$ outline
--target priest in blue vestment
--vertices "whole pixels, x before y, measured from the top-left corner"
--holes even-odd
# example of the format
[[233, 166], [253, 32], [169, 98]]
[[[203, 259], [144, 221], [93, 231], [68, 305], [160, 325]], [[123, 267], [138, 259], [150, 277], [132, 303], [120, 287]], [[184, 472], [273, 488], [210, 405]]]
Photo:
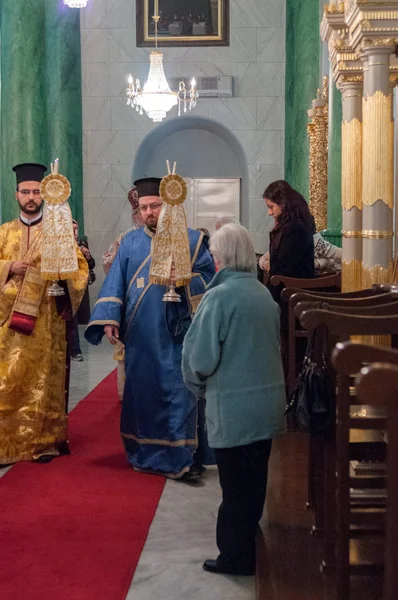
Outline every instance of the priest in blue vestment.
[[93, 344], [97, 345], [105, 334], [111, 343], [116, 343], [115, 337], [123, 342], [125, 351], [126, 378], [123, 398], [121, 420], [121, 435], [129, 461], [135, 470], [163, 475], [175, 479], [188, 479], [192, 473], [193, 456], [197, 443], [197, 404], [195, 396], [187, 389], [183, 381], [181, 367], [182, 343], [206, 286], [211, 280], [215, 272], [213, 260], [203, 240], [203, 233], [189, 229], [188, 233], [192, 270], [192, 278], [189, 284], [176, 289], [181, 296], [181, 303], [162, 302], [166, 286], [152, 284], [149, 279], [154, 240], [162, 203], [159, 193], [160, 178], [146, 178], [135, 182], [139, 197], [139, 204], [144, 226], [127, 234], [123, 240], [110, 270], [104, 282], [85, 334], [86, 339]]

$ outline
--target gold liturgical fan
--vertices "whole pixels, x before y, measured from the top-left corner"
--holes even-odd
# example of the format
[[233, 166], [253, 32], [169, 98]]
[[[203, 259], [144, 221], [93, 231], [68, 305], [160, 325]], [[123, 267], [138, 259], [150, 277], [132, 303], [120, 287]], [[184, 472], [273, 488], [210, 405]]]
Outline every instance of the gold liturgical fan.
[[40, 192], [45, 202], [43, 223], [44, 237], [42, 252], [42, 277], [53, 282], [47, 292], [49, 296], [65, 296], [65, 290], [56, 281], [72, 278], [77, 270], [77, 263], [74, 248], [74, 238], [71, 211], [67, 201], [71, 194], [71, 184], [66, 177], [58, 173], [58, 158], [51, 165], [51, 174], [44, 178], [41, 183]]
[[[172, 174], [170, 171], [169, 161], [167, 161], [168, 175], [163, 178], [160, 185], [160, 194], [165, 203], [171, 206], [177, 206], [181, 204], [185, 201], [187, 194], [187, 187], [183, 178], [179, 175], [175, 173], [176, 167], [176, 162], [174, 162]], [[167, 290], [162, 298], [163, 302], [181, 302], [181, 296], [176, 292], [174, 283], [170, 282]]]
[[[168, 174], [163, 178], [160, 184], [160, 196], [163, 201], [163, 205], [159, 217], [155, 238], [153, 255], [150, 274], [150, 283], [167, 286], [167, 290], [161, 299], [165, 302], [181, 302], [181, 297], [174, 288], [188, 285], [192, 276], [188, 231], [183, 204], [187, 196], [187, 187], [183, 178], [176, 173], [176, 162], [174, 162], [173, 171], [170, 170], [170, 164], [167, 159]], [[171, 280], [171, 271], [173, 271], [173, 280]]]

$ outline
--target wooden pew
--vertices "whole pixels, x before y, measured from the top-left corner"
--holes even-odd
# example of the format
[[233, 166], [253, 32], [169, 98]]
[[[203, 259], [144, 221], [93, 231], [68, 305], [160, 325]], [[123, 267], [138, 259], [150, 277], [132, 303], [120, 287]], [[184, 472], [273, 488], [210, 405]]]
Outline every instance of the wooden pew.
[[384, 595], [383, 600], [396, 600], [398, 596], [398, 554], [397, 550], [398, 538], [398, 408], [398, 366], [386, 363], [375, 363], [367, 367], [363, 368], [356, 380], [356, 389], [359, 400], [363, 404], [379, 406], [385, 404], [387, 411], [387, 434], [388, 440], [387, 463], [387, 512], [385, 550], [385, 570]]
[[[333, 338], [343, 340], [353, 335], [378, 335], [394, 333], [398, 332], [398, 316], [366, 316], [328, 311], [315, 308], [314, 309], [304, 310], [300, 316], [300, 322], [306, 329], [311, 330], [323, 323], [327, 326]], [[336, 452], [335, 439], [333, 438], [324, 442], [324, 492], [323, 496], [324, 526], [324, 559], [322, 564], [323, 570], [335, 568], [335, 494], [336, 488], [335, 484]], [[368, 359], [369, 354], [364, 352], [368, 347], [359, 343], [355, 345], [356, 351], [357, 369], [353, 371], [357, 373]], [[345, 394], [345, 398], [350, 398], [350, 379], [341, 379], [338, 386], [339, 394]], [[384, 348], [379, 351], [388, 352]]]

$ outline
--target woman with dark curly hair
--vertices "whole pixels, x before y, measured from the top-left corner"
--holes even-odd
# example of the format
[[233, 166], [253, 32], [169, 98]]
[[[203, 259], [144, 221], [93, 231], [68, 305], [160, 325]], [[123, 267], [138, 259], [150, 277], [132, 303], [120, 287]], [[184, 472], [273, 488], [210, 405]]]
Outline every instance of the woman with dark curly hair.
[[[266, 189], [263, 196], [268, 209], [268, 214], [275, 218], [275, 225], [270, 234], [270, 243], [269, 250], [270, 254], [269, 275], [281, 275], [299, 278], [311, 278], [315, 277], [314, 264], [314, 243], [313, 236], [315, 232], [315, 223], [307, 203], [302, 195], [291, 187], [289, 183], [284, 180], [277, 180], [270, 184]], [[279, 300], [280, 288], [271, 286], [270, 290], [276, 300]]]

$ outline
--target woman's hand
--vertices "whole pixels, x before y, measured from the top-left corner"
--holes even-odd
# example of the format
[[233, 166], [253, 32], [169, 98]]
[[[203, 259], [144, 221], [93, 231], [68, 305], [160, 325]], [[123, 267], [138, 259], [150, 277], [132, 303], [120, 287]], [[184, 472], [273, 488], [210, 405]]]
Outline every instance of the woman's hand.
[[107, 325], [105, 326], [104, 327], [104, 332], [108, 340], [112, 345], [116, 345], [118, 338], [119, 340], [119, 329], [117, 326], [111, 325]]
[[270, 266], [269, 261], [269, 252], [266, 252], [259, 260], [259, 265], [262, 270], [269, 271]]

